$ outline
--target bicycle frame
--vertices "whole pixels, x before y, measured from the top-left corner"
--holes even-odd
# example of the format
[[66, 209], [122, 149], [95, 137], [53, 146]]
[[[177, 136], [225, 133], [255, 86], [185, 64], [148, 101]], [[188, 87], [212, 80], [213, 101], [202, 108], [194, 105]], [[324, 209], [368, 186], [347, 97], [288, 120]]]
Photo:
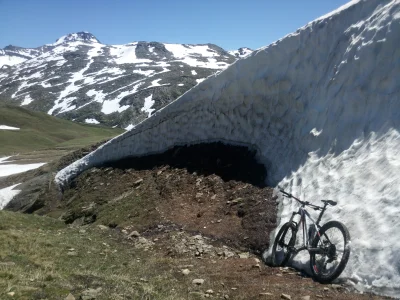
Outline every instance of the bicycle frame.
[[[303, 246], [302, 244], [300, 248], [295, 249], [294, 247], [293, 252], [297, 253], [303, 250], [306, 250], [311, 253], [317, 253], [321, 254], [322, 252], [320, 248], [313, 248], [311, 247], [312, 241], [314, 239], [310, 239], [307, 224], [307, 218], [310, 219], [313, 224], [315, 228], [315, 233], [319, 235], [319, 230], [321, 227], [319, 223], [325, 210], [325, 209], [322, 210], [316, 222], [315, 220], [314, 220], [303, 206], [301, 206], [297, 212], [293, 212], [289, 222], [295, 224], [296, 228], [296, 233], [298, 232], [300, 224], [302, 226], [303, 234]], [[298, 223], [293, 220], [296, 215], [300, 215], [300, 220]]]

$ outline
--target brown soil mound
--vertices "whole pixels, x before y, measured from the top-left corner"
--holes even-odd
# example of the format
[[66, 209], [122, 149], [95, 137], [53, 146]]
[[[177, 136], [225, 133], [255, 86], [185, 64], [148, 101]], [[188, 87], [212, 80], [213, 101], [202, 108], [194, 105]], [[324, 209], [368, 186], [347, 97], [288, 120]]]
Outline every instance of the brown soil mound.
[[276, 203], [272, 197], [272, 189], [265, 186], [266, 172], [263, 166], [255, 161], [253, 152], [246, 147], [230, 146], [218, 143], [173, 148], [162, 154], [143, 157], [126, 159], [87, 171], [72, 182], [71, 187], [64, 192], [64, 205], [69, 212], [62, 217], [68, 222], [99, 222], [113, 227], [134, 226], [142, 231], [161, 224], [175, 224], [186, 231], [199, 232], [230, 245], [251, 250], [258, 253], [268, 246], [270, 232], [276, 225]]

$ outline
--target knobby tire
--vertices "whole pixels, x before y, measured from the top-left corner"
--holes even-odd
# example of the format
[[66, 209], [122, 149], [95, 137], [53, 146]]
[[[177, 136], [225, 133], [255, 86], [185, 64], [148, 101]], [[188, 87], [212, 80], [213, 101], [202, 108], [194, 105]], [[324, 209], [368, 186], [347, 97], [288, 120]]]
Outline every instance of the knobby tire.
[[[292, 223], [287, 222], [282, 226], [277, 235], [274, 242], [272, 250], [272, 266], [285, 266], [289, 260], [292, 254], [291, 248], [295, 245], [296, 234], [295, 225]], [[282, 253], [277, 251], [283, 251], [283, 259], [279, 262], [277, 255], [282, 256]]]
[[[321, 283], [329, 283], [338, 277], [343, 271], [350, 257], [350, 235], [348, 230], [343, 223], [336, 221], [330, 221], [322, 226], [312, 242], [312, 248], [319, 248], [324, 249], [324, 253], [310, 253], [310, 265], [313, 276]], [[338, 236], [335, 238], [334, 236], [330, 236], [331, 232], [335, 233], [336, 230]], [[331, 270], [326, 270], [327, 265], [331, 266]]]

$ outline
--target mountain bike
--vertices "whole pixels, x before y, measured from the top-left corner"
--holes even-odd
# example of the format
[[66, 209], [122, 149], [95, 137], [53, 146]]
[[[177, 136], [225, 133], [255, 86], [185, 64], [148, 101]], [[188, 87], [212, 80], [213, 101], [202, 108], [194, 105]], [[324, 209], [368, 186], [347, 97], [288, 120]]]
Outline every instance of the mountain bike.
[[[344, 224], [338, 221], [330, 221], [326, 223], [321, 227], [319, 224], [328, 205], [335, 206], [337, 202], [330, 200], [320, 200], [325, 204], [321, 207], [308, 202], [300, 200], [291, 194], [286, 192], [282, 189], [279, 189], [283, 196], [298, 201], [301, 205], [297, 212], [293, 212], [290, 220], [281, 227], [275, 239], [272, 249], [272, 264], [275, 266], [285, 266], [292, 256], [303, 250], [307, 250], [310, 255], [310, 265], [312, 274], [315, 279], [322, 283], [327, 283], [337, 278], [343, 271], [348, 261], [350, 254], [350, 235], [348, 230]], [[301, 226], [303, 233], [303, 244], [296, 248], [296, 236]], [[320, 212], [317, 221], [312, 218], [306, 209], [306, 206]], [[300, 219], [298, 222], [294, 221], [295, 215], [300, 215]], [[307, 229], [307, 218], [313, 222]]]

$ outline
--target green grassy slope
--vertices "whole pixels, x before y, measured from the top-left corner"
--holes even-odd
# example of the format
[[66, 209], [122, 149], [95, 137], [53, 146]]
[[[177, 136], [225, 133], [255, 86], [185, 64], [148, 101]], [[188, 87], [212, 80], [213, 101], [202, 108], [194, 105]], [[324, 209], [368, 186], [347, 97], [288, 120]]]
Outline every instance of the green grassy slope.
[[[129, 240], [121, 238], [116, 231], [100, 229], [96, 226], [86, 227], [67, 226], [61, 221], [45, 217], [0, 211], [0, 239], [2, 243], [0, 250], [0, 299], [46, 299], [63, 300], [70, 292], [78, 299], [95, 299], [99, 300], [114, 299], [186, 299], [187, 287], [190, 283], [184, 285], [174, 278], [170, 265], [173, 262], [171, 258], [155, 255], [151, 252], [136, 248]], [[85, 291], [89, 288], [99, 291], [92, 297], [85, 295]]]
[[35, 150], [56, 147], [72, 148], [77, 147], [81, 147], [112, 137], [122, 133], [123, 129], [116, 129], [92, 125], [81, 124], [53, 117], [41, 112], [35, 112], [19, 107], [4, 104], [0, 104], [0, 125], [5, 125], [20, 128], [20, 130], [0, 130], [0, 155], [10, 155]]

